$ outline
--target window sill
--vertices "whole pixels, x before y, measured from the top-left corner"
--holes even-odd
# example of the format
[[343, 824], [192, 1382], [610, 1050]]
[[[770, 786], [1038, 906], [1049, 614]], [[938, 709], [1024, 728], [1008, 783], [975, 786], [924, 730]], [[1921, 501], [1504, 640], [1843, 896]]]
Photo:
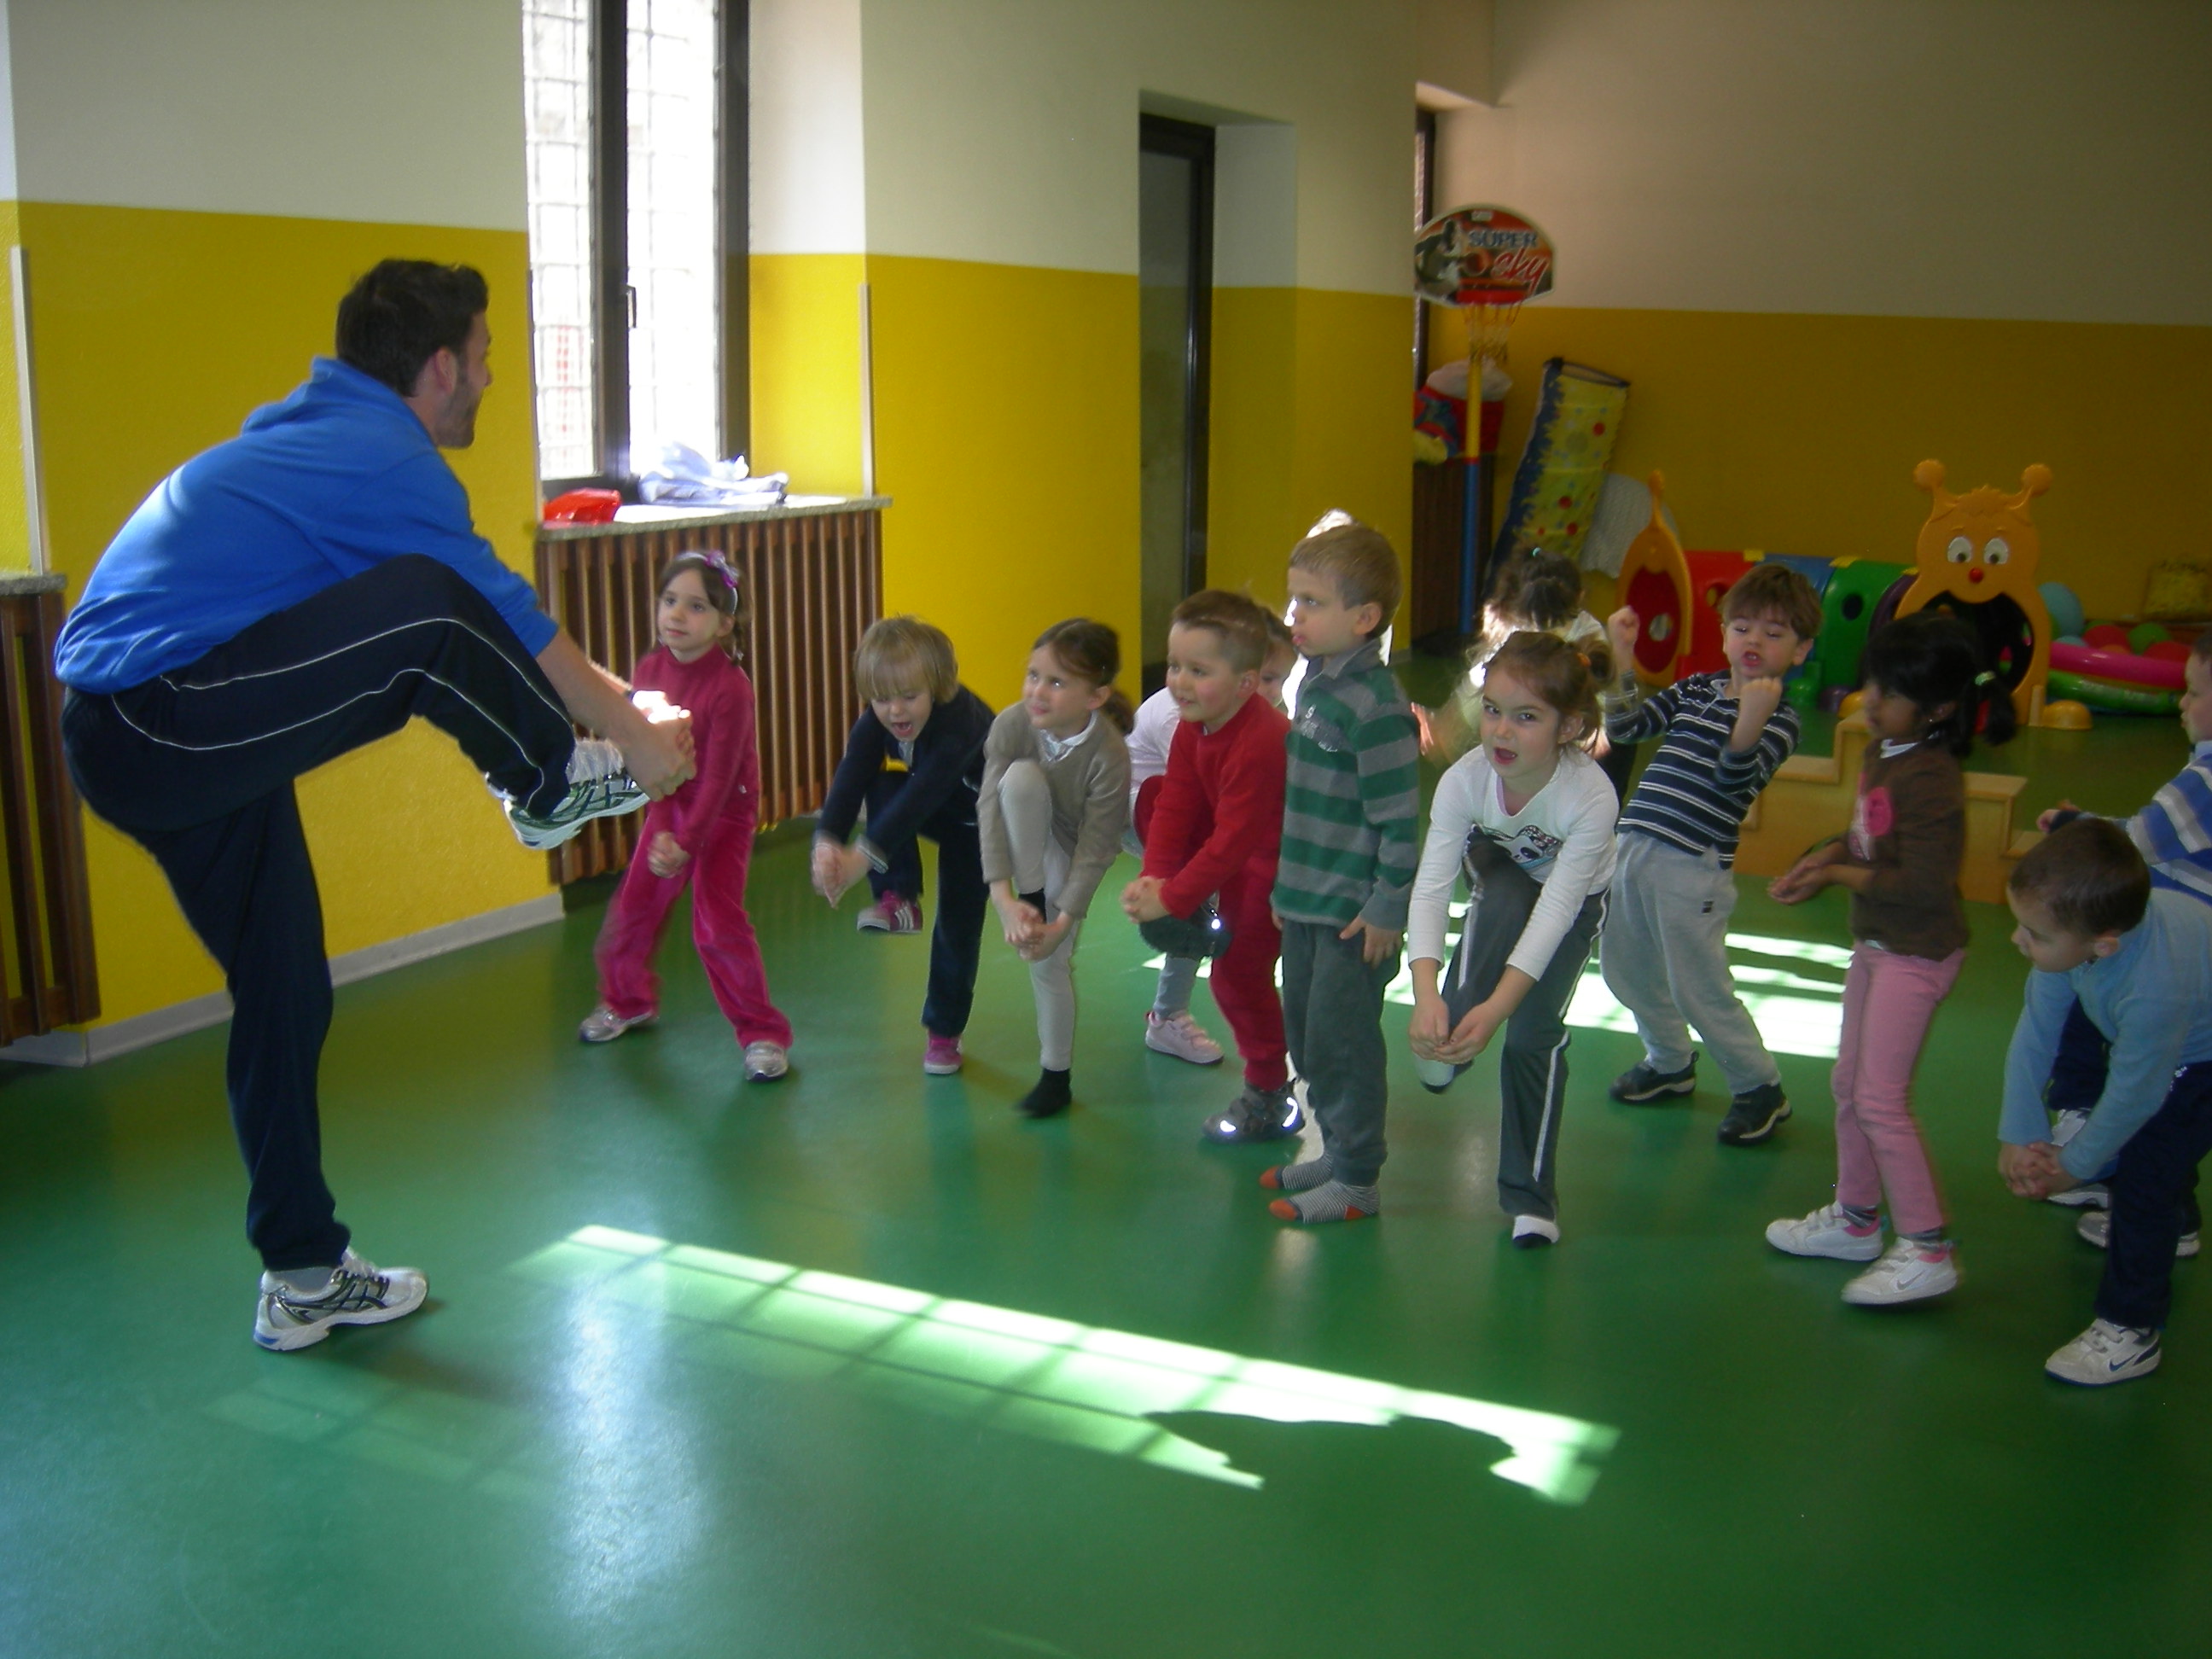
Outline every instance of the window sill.
[[613, 523], [570, 523], [541, 524], [537, 530], [541, 539], [561, 540], [605, 535], [626, 529], [644, 530], [673, 527], [702, 528], [720, 525], [879, 510], [891, 504], [887, 496], [844, 497], [793, 494], [775, 506], [754, 508], [653, 505], [626, 505], [617, 509]]

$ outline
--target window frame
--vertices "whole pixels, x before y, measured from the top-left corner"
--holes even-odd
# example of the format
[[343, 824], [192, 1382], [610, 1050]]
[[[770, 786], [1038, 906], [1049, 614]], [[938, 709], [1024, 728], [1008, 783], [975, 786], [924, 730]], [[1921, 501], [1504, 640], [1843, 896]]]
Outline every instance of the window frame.
[[[635, 320], [635, 291], [629, 278], [628, 0], [589, 0], [591, 203], [594, 393], [592, 411], [598, 471], [579, 477], [539, 478], [544, 499], [579, 488], [612, 488], [635, 501], [637, 480], [630, 453], [630, 334]], [[715, 198], [716, 254], [720, 295], [722, 449], [730, 455], [750, 453], [749, 215], [750, 0], [715, 0], [720, 108]]]

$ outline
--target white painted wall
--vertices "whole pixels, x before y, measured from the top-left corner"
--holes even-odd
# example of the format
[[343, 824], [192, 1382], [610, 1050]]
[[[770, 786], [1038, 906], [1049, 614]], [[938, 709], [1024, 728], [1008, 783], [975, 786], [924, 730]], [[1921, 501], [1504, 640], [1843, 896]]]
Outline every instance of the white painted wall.
[[18, 197], [9, 8], [9, 0], [0, 0], [0, 200], [14, 200]]
[[1496, 0], [1496, 107], [1443, 116], [1439, 204], [1497, 201], [1528, 214], [1549, 233], [1559, 252], [1553, 304], [1589, 307], [2212, 325], [2212, 5], [2200, 0]]
[[760, 253], [864, 252], [866, 222], [860, 0], [751, 0], [750, 17], [750, 252]]
[[1291, 225], [1252, 236], [1254, 280], [1279, 282], [1287, 265], [1299, 286], [1396, 295], [1407, 290], [1414, 57], [1412, 0], [861, 0], [867, 248], [870, 252], [1132, 274], [1137, 268], [1137, 126], [1140, 102], [1204, 109], [1220, 118], [1278, 124], [1283, 131], [1237, 158], [1290, 191]]
[[525, 229], [520, 11], [514, 0], [15, 0], [9, 19], [19, 193], [26, 200], [519, 230]]

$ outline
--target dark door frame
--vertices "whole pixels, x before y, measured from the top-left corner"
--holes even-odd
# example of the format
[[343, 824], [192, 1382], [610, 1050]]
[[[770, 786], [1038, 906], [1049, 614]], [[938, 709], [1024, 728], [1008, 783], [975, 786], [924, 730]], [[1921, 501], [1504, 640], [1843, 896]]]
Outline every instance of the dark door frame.
[[1140, 116], [1140, 150], [1177, 157], [1191, 163], [1184, 373], [1184, 448], [1183, 578], [1186, 594], [1206, 586], [1211, 327], [1215, 133], [1212, 127], [1146, 113]]

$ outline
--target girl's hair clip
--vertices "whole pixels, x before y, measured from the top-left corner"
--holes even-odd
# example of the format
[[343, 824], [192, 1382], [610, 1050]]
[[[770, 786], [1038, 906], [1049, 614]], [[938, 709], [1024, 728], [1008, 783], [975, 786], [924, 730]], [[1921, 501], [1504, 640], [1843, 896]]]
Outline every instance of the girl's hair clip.
[[711, 549], [697, 549], [692, 550], [690, 556], [702, 560], [710, 564], [732, 592], [736, 592], [739, 587], [735, 572], [720, 552]]

